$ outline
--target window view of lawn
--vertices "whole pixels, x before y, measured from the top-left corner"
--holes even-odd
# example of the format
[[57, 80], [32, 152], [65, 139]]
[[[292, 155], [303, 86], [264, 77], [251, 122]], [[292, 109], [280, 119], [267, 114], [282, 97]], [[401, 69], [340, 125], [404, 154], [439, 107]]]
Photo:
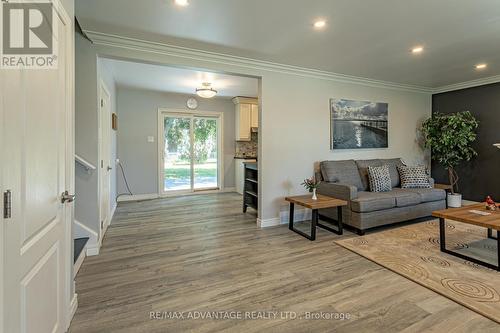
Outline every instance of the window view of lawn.
[[[187, 190], [191, 190], [191, 161], [193, 161], [193, 169], [194, 173], [193, 186], [194, 189], [212, 188], [218, 188], [217, 155], [217, 119], [212, 119], [196, 118], [170, 117], [166, 116], [164, 121], [165, 137], [165, 142], [164, 187], [165, 191]], [[193, 143], [190, 142], [192, 137]]]
[[[170, 164], [172, 165], [165, 165], [165, 189], [174, 189], [178, 190], [185, 189], [190, 189], [191, 175], [190, 164], [180, 164], [176, 165]], [[194, 168], [195, 188], [214, 188], [218, 186], [217, 181], [217, 162], [212, 162], [208, 161], [203, 164], [195, 164]]]

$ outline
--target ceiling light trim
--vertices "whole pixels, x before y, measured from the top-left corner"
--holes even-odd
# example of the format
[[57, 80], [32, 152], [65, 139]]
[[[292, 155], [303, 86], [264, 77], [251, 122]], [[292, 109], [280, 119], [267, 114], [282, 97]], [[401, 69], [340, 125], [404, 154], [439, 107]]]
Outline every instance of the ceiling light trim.
[[203, 83], [201, 88], [196, 88], [195, 92], [199, 97], [209, 99], [215, 97], [217, 94], [219, 92], [211, 87], [211, 83], [206, 82], [204, 83]]
[[182, 58], [241, 67], [255, 70], [273, 72], [327, 80], [343, 83], [360, 85], [372, 87], [431, 94], [435, 89], [428, 87], [397, 83], [342, 74], [297, 66], [277, 63], [225, 54], [190, 48], [169, 44], [139, 39], [89, 30], [83, 30], [95, 44], [99, 45], [167, 55]]

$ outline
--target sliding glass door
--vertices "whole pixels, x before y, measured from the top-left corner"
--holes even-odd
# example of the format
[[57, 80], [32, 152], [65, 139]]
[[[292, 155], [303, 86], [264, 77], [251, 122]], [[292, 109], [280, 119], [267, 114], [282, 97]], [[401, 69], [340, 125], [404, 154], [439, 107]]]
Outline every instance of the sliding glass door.
[[193, 147], [194, 152], [193, 156], [194, 174], [193, 186], [194, 190], [211, 189], [218, 189], [218, 183], [218, 120], [213, 118], [205, 118], [195, 117], [193, 120], [193, 130], [194, 134]]
[[215, 190], [220, 188], [220, 116], [216, 115], [210, 116], [204, 116], [196, 114], [162, 113], [161, 119], [163, 127], [163, 141], [161, 165], [162, 174], [160, 187], [163, 193], [188, 192], [207, 190]]
[[164, 163], [163, 167], [164, 171], [164, 191], [182, 191], [191, 190], [191, 185], [192, 179], [191, 175], [192, 171], [191, 144], [191, 118], [178, 116], [165, 116], [164, 121]]

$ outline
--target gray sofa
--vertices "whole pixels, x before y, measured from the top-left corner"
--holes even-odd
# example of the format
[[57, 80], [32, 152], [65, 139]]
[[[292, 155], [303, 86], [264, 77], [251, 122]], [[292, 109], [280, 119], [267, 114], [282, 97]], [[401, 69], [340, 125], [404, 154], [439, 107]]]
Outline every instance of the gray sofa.
[[[391, 159], [324, 161], [320, 163], [320, 171], [316, 173], [316, 178], [322, 180], [317, 193], [346, 200], [350, 203], [342, 208], [343, 223], [354, 227], [359, 234], [364, 234], [364, 230], [384, 225], [430, 216], [434, 210], [446, 209], [446, 191], [432, 188], [424, 189], [400, 189], [400, 180], [397, 165], [403, 165], [401, 158]], [[368, 166], [380, 166], [389, 165], [392, 187], [391, 192], [369, 192]], [[336, 220], [337, 214], [337, 208], [320, 210], [319, 213], [323, 218]], [[431, 185], [435, 182], [430, 177]]]

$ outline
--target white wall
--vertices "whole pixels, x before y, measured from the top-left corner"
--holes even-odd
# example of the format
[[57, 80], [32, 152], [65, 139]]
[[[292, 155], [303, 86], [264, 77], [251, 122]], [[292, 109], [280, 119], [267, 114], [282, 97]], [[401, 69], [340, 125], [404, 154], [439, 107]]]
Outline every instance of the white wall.
[[[261, 77], [259, 148], [259, 172], [260, 178], [259, 217], [264, 220], [276, 220], [281, 210], [287, 210], [284, 195], [306, 193], [300, 184], [304, 178], [313, 175], [314, 163], [321, 160], [354, 158], [359, 159], [379, 157], [403, 157], [408, 163], [428, 162], [426, 154], [417, 143], [417, 127], [420, 122], [431, 115], [431, 97], [428, 93], [378, 82], [346, 79], [315, 72], [277, 66], [190, 50], [186, 51], [158, 45], [113, 38], [113, 44], [104, 41], [105, 37], [101, 41], [96, 40], [99, 53], [108, 56], [129, 59], [136, 59], [170, 65], [181, 66]], [[329, 151], [329, 102], [329, 98], [345, 98], [389, 102], [389, 148], [345, 151]]]
[[[187, 110], [186, 102], [192, 95], [151, 91], [119, 86], [118, 90], [117, 99], [119, 114], [118, 145], [118, 156], [124, 166], [128, 182], [134, 194], [158, 194], [158, 109], [162, 108], [182, 110]], [[198, 111], [222, 112], [224, 120], [223, 129], [223, 155], [224, 188], [230, 188], [235, 186], [234, 156], [235, 148], [235, 106], [229, 98], [217, 98], [207, 99], [197, 98], [199, 103]], [[121, 172], [118, 176], [118, 193], [127, 193]], [[156, 139], [154, 143], [147, 142], [147, 136], [152, 136]]]
[[[97, 55], [91, 43], [78, 33], [75, 36], [75, 110], [75, 153], [96, 166], [98, 165], [98, 102]], [[83, 168], [77, 164], [75, 170], [75, 189], [76, 193], [75, 208], [75, 219], [98, 234], [99, 229], [98, 186], [98, 175], [97, 170], [89, 173]]]
[[[105, 68], [98, 58], [94, 46], [80, 34], [76, 32], [75, 37], [75, 92], [75, 153], [88, 161], [98, 168], [99, 164], [98, 120], [100, 81], [104, 82], [110, 93], [111, 103], [111, 112], [116, 112], [116, 90], [114, 81], [110, 71]], [[94, 239], [100, 239], [99, 199], [98, 194], [99, 189], [98, 176], [98, 169], [90, 173], [80, 166], [76, 164], [75, 173], [75, 190], [77, 199], [75, 201], [75, 220], [96, 233], [98, 237], [90, 237]], [[113, 208], [115, 204], [116, 190], [116, 169], [113, 164], [111, 179], [111, 186], [110, 201]], [[111, 143], [112, 161], [116, 159], [116, 132], [111, 130]], [[86, 230], [79, 227], [77, 230]], [[75, 236], [85, 236], [80, 234]]]
[[[327, 160], [383, 158], [401, 157], [409, 164], [429, 163], [426, 155], [417, 142], [417, 126], [431, 114], [430, 95], [425, 94], [339, 83], [335, 82], [273, 73], [263, 77], [262, 97], [263, 103], [262, 122], [262, 154], [263, 194], [262, 215], [264, 219], [276, 218], [280, 212], [288, 208], [283, 200], [285, 196], [306, 193], [300, 184], [304, 178], [312, 176], [315, 162]], [[332, 152], [329, 146], [330, 134], [329, 98], [340, 98], [389, 103], [389, 148], [385, 149], [337, 150]]]

